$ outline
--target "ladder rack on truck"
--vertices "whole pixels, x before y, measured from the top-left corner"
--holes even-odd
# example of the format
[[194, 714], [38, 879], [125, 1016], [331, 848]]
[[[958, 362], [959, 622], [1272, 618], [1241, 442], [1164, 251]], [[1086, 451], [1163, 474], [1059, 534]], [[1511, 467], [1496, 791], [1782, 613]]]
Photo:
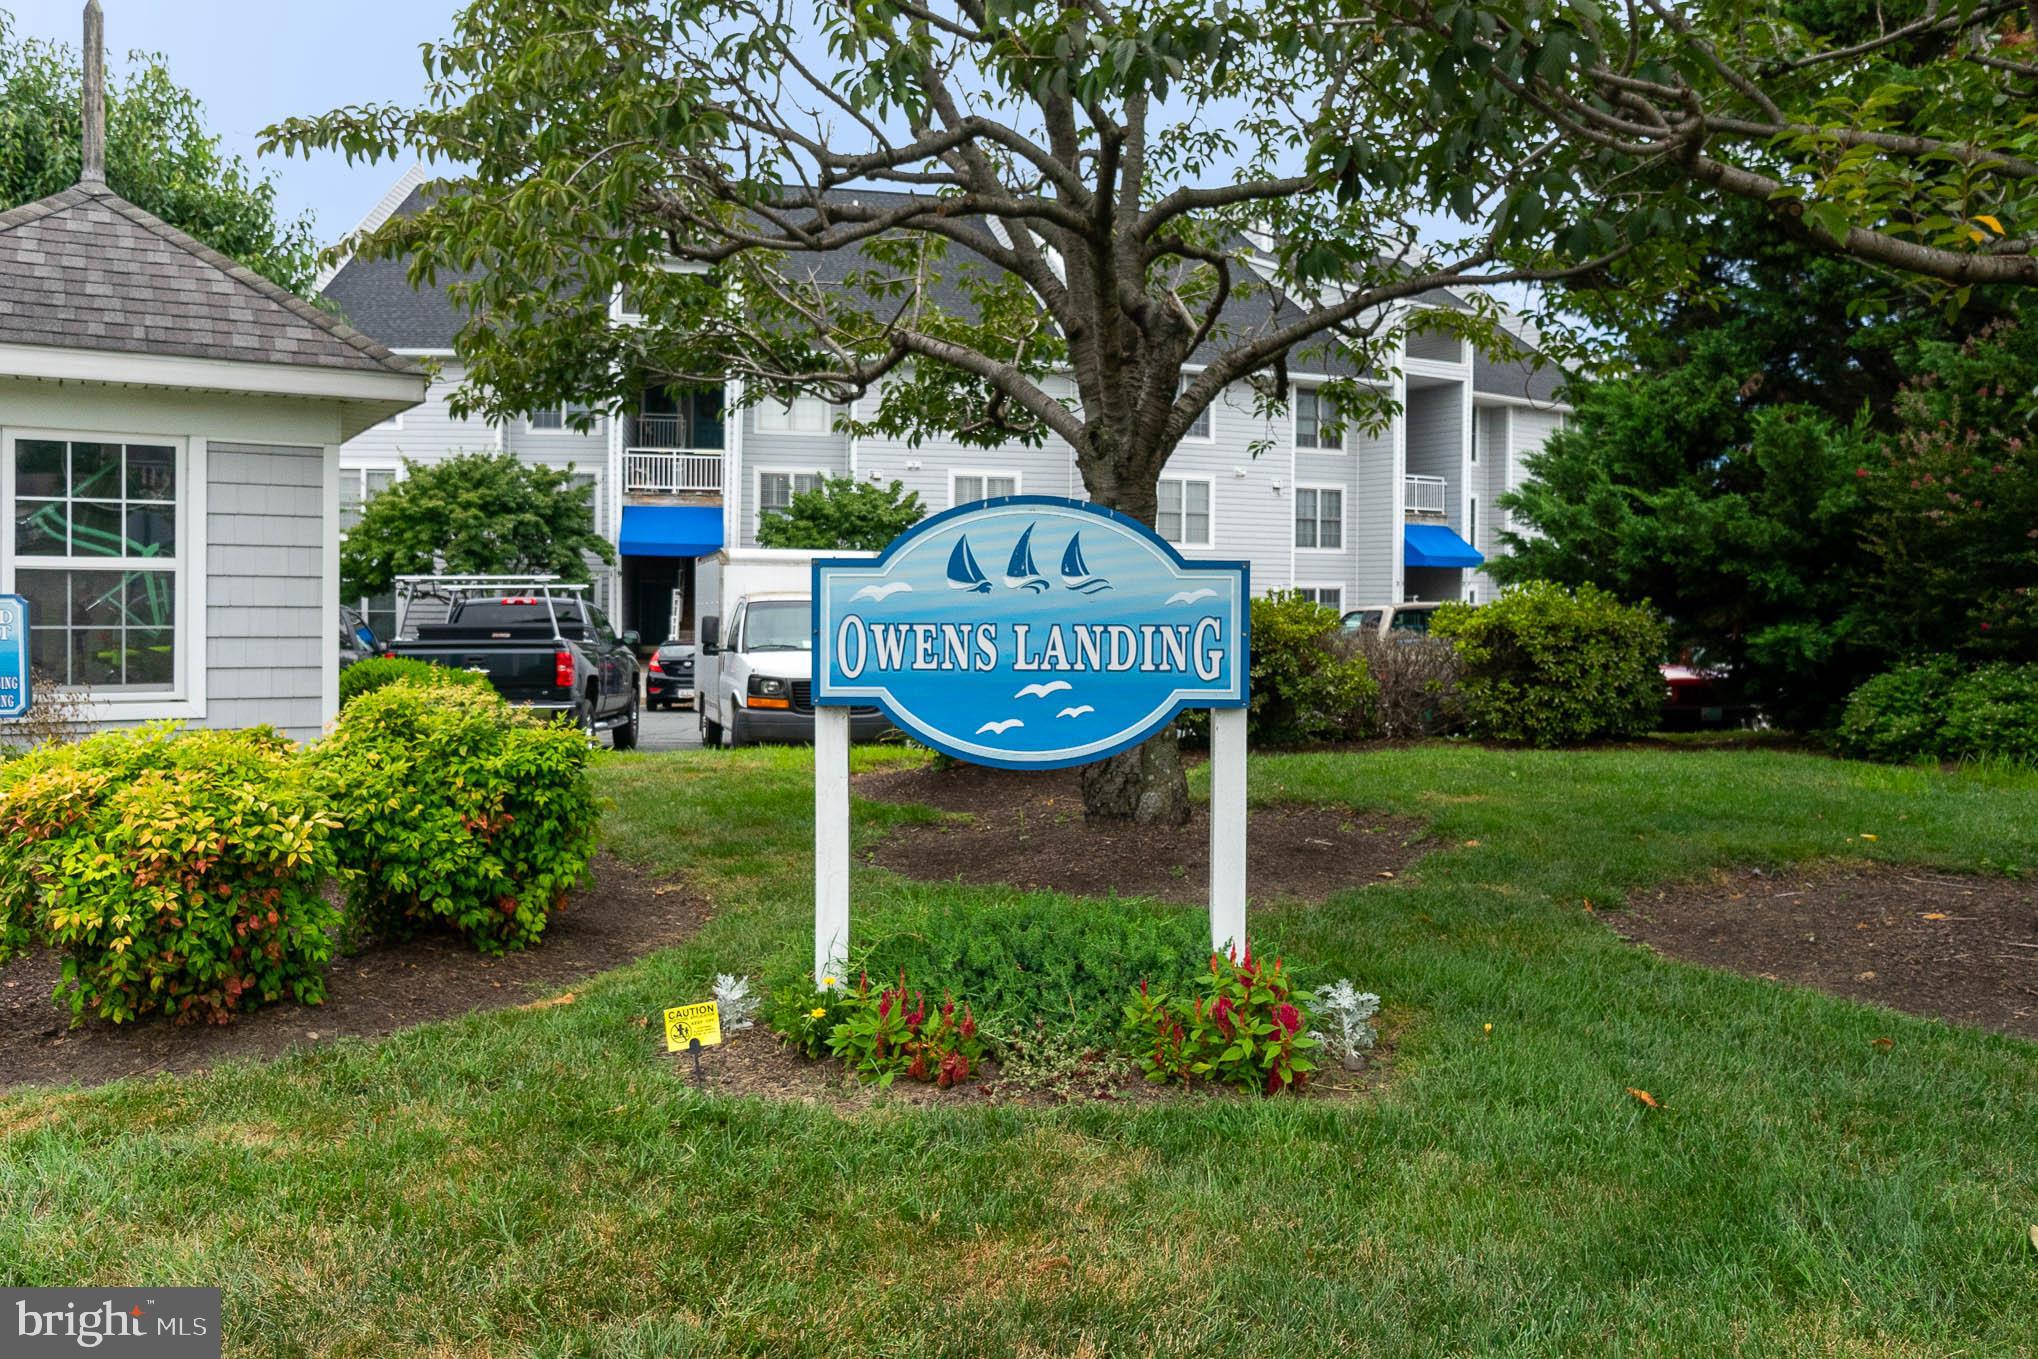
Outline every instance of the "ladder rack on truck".
[[[420, 598], [442, 602], [449, 613], [453, 604], [463, 599], [481, 595], [526, 599], [546, 604], [556, 629], [559, 620], [558, 603], [569, 600], [584, 606], [589, 588], [587, 583], [564, 583], [555, 575], [476, 575], [409, 575], [396, 577], [397, 615], [394, 638], [406, 638], [409, 634], [409, 617], [414, 602]], [[576, 622], [585, 614], [579, 606], [571, 611]]]

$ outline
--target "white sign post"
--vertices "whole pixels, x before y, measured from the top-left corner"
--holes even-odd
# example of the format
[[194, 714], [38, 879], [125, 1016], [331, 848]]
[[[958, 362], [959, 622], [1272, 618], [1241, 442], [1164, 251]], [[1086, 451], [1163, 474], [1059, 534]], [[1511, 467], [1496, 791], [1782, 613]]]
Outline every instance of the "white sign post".
[[826, 978], [844, 979], [849, 939], [850, 887], [850, 709], [841, 707], [817, 707], [815, 711], [815, 932], [814, 975], [817, 988], [822, 987]]
[[1169, 730], [1185, 708], [1211, 711], [1210, 938], [1220, 952], [1246, 939], [1246, 739], [1249, 672], [1249, 573], [1245, 562], [1187, 561], [1147, 526], [1089, 502], [1022, 495], [972, 503], [923, 521], [893, 541], [877, 559], [820, 559], [813, 564], [813, 702], [815, 713], [815, 980], [846, 979], [850, 925], [849, 752], [852, 708], [878, 708], [909, 736], [959, 759], [998, 768], [1042, 770], [1093, 764]]

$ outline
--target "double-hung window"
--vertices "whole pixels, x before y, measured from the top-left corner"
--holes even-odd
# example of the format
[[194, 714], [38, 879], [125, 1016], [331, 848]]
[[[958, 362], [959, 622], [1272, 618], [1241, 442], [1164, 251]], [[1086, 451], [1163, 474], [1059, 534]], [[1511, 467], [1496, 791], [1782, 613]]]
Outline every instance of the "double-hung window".
[[832, 433], [834, 421], [834, 408], [824, 399], [813, 396], [798, 396], [788, 404], [770, 399], [764, 401], [757, 407], [757, 427], [760, 432], [817, 436]]
[[1016, 495], [1019, 491], [1019, 477], [1013, 473], [981, 472], [955, 472], [951, 480], [951, 506], [982, 500]]
[[1344, 450], [1342, 418], [1333, 401], [1315, 389], [1301, 389], [1295, 392], [1294, 408], [1295, 446], [1301, 449]]
[[1164, 478], [1159, 481], [1156, 530], [1163, 539], [1178, 546], [1209, 547], [1212, 540], [1212, 482], [1204, 478]]
[[580, 432], [574, 422], [583, 417], [592, 418], [593, 423], [587, 432], [597, 432], [600, 428], [600, 419], [595, 407], [582, 403], [567, 403], [559, 407], [532, 411], [527, 420], [527, 428], [533, 432]]
[[1343, 610], [1343, 586], [1296, 586], [1295, 593], [1310, 602], [1335, 609]]
[[1295, 494], [1295, 546], [1306, 549], [1337, 550], [1343, 547], [1343, 494], [1341, 489], [1314, 487], [1298, 487]]
[[758, 472], [758, 517], [760, 525], [770, 515], [788, 510], [795, 495], [820, 489], [823, 478], [820, 472], [768, 471]]
[[0, 590], [25, 596], [30, 606], [31, 662], [53, 684], [90, 688], [98, 698], [173, 694], [180, 689], [181, 666], [194, 643], [183, 597], [192, 526], [183, 521], [188, 472], [182, 440], [22, 435], [11, 436], [4, 444], [5, 542], [0, 544]]
[[[1213, 440], [1213, 412], [1215, 404], [1214, 401], [1199, 412], [1185, 433], [1184, 438], [1205, 441]], [[1188, 375], [1183, 375], [1180, 381], [1180, 390], [1186, 391], [1192, 380]]]

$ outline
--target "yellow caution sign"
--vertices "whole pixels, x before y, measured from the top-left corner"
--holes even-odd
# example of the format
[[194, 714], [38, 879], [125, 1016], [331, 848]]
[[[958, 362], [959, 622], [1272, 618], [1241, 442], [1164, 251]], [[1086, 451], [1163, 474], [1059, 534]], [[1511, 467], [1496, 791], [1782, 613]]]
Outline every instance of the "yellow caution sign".
[[695, 1041], [704, 1047], [720, 1045], [722, 1038], [717, 1004], [711, 1001], [672, 1007], [664, 1011], [666, 1043], [669, 1052], [686, 1051]]

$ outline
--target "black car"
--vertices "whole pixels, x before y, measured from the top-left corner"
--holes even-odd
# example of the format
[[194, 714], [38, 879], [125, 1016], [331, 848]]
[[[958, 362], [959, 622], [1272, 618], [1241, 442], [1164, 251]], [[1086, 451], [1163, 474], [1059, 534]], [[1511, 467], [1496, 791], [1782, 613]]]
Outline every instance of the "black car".
[[652, 710], [693, 707], [696, 647], [691, 643], [668, 641], [659, 647], [650, 662], [647, 673], [647, 703]]

